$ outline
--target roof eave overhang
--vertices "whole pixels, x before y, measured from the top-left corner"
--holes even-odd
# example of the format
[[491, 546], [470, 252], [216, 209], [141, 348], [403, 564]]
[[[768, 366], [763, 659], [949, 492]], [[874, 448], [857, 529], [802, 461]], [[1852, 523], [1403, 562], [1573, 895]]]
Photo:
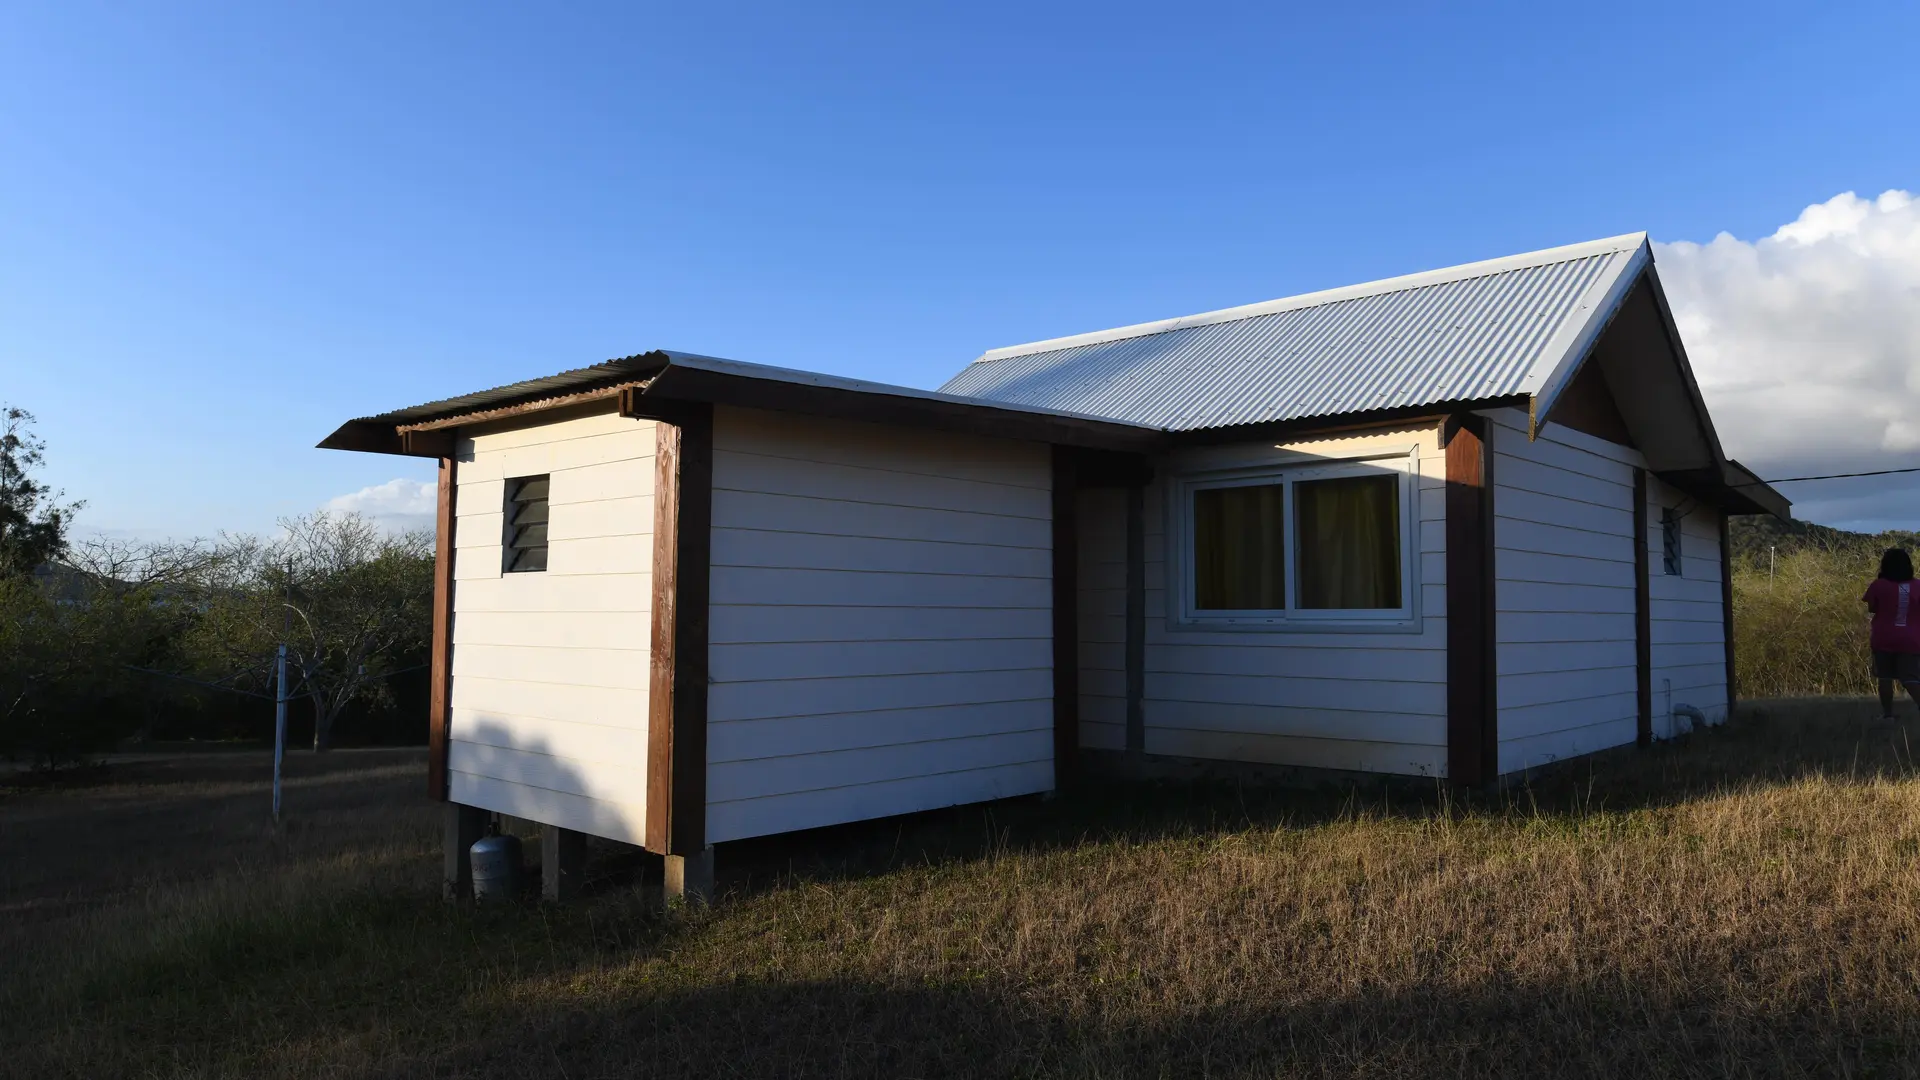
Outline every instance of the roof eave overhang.
[[450, 455], [453, 432], [464, 426], [527, 416], [597, 402], [614, 402], [623, 415], [672, 421], [685, 403], [698, 402], [812, 415], [851, 421], [902, 425], [1069, 446], [1134, 453], [1157, 453], [1168, 441], [1166, 432], [1153, 427], [1056, 412], [1005, 407], [989, 402], [839, 385], [830, 380], [798, 381], [749, 373], [774, 370], [734, 364], [735, 370], [714, 370], [717, 361], [656, 351], [616, 362], [625, 366], [619, 371], [555, 391], [551, 379], [532, 381], [542, 388], [519, 395], [510, 386], [346, 423], [318, 444], [320, 448], [427, 457]]

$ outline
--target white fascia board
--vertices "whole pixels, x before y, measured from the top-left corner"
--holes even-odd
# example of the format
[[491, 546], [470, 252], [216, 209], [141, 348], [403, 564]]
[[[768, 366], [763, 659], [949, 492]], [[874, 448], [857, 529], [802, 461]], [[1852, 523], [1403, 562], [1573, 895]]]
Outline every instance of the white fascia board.
[[1641, 272], [1651, 266], [1651, 250], [1644, 233], [1639, 235], [1639, 244], [1613, 268], [1593, 281], [1577, 307], [1543, 349], [1538, 360], [1521, 384], [1520, 391], [1529, 395], [1529, 438], [1537, 437], [1540, 425], [1625, 300]]
[[1022, 355], [1146, 336], [1191, 327], [1209, 325], [1473, 278], [1525, 268], [1645, 248], [1648, 234], [1642, 232], [1487, 260], [1192, 315], [988, 350], [973, 362], [982, 363]]

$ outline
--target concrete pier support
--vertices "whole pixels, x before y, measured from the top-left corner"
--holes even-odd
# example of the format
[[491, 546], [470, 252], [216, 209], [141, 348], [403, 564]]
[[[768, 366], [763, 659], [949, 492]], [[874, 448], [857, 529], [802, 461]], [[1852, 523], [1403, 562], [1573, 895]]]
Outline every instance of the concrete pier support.
[[665, 855], [663, 897], [668, 902], [679, 899], [709, 903], [713, 900], [715, 879], [713, 847], [707, 846], [694, 855]]
[[541, 873], [543, 898], [554, 903], [575, 900], [581, 893], [583, 880], [586, 834], [552, 825], [541, 825]]
[[491, 813], [481, 808], [450, 802], [445, 804], [443, 843], [443, 885], [445, 898], [450, 901], [469, 898], [473, 895], [471, 861], [471, 848], [484, 834]]

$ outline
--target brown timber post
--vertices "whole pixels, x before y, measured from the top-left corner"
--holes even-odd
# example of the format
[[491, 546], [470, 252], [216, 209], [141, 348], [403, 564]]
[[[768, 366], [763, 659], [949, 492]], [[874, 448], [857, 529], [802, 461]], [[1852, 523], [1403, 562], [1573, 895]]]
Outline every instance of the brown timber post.
[[667, 858], [667, 894], [711, 897], [712, 863], [705, 835], [709, 590], [711, 527], [713, 411], [710, 405], [689, 403], [656, 422], [655, 528], [653, 558], [646, 846]]
[[1451, 417], [1445, 425], [1446, 483], [1446, 577], [1448, 704], [1448, 775], [1460, 786], [1476, 786], [1496, 780], [1498, 772], [1496, 616], [1494, 590], [1493, 458], [1488, 438], [1490, 427], [1482, 417], [1468, 414]]
[[455, 480], [456, 461], [451, 455], [438, 458], [438, 480], [430, 674], [428, 786], [430, 798], [440, 801], [449, 800], [448, 756], [449, 752], [453, 602], [453, 571], [456, 485]]
[[1647, 499], [1647, 477], [1645, 468], [1636, 468], [1634, 474], [1633, 499], [1636, 617], [1636, 674], [1637, 714], [1636, 735], [1638, 746], [1650, 746], [1653, 738], [1652, 718], [1653, 714], [1651, 646], [1650, 556], [1648, 536], [1650, 523]]
[[1052, 450], [1052, 585], [1054, 769], [1056, 790], [1068, 787], [1077, 776], [1079, 747], [1078, 604], [1077, 462], [1071, 450], [1055, 445]]

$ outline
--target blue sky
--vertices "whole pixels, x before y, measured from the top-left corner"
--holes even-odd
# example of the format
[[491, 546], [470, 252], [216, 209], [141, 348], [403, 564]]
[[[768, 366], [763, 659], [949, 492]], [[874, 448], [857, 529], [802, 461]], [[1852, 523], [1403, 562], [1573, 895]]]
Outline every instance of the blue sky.
[[[1918, 7], [1840, 8], [1519, 5], [1432, 10], [1360, 5], [800, 7], [261, 4], [116, 6], [8, 4], [0, 26], [0, 397], [38, 413], [55, 483], [89, 502], [81, 527], [159, 537], [254, 529], [376, 484], [428, 477], [420, 463], [311, 449], [342, 419], [662, 346], [931, 387], [985, 349], [1641, 229], [1664, 241], [1709, 242], [1723, 231], [1789, 278], [1764, 239], [1805, 214], [1849, 221], [1861, 296], [1911, 299], [1920, 284], [1920, 210], [1876, 195], [1920, 187]], [[1846, 408], [1770, 432], [1762, 396], [1722, 437], [1764, 472], [1835, 463], [1920, 464], [1894, 426], [1876, 444], [1823, 440]], [[1860, 352], [1862, 386], [1920, 417], [1919, 354], [1899, 322], [1860, 342], [1820, 342], [1771, 360], [1770, 394], [1791, 397], [1835, 349]], [[1920, 486], [1793, 490], [1811, 516], [1839, 523], [1920, 525]], [[1739, 274], [1686, 246], [1659, 252], [1699, 270], [1704, 334], [1740, 330]], [[1837, 280], [1824, 263], [1804, 275], [1804, 302], [1831, 314]], [[1711, 406], [1723, 375], [1702, 371]]]

